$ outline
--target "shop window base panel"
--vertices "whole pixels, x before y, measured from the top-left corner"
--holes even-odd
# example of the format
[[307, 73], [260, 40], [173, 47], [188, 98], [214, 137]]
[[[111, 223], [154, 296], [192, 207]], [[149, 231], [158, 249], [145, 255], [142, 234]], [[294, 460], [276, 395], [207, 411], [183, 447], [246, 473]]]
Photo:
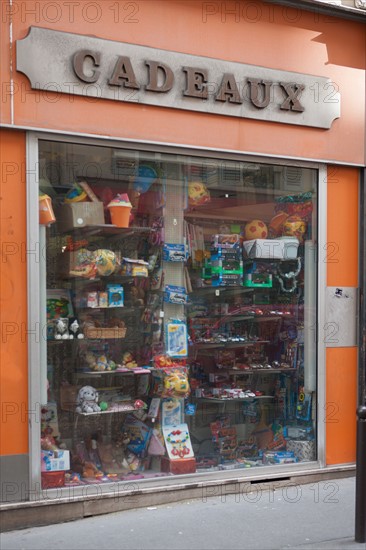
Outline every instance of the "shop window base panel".
[[335, 468], [313, 469], [294, 472], [288, 476], [272, 474], [265, 475], [260, 478], [247, 478], [198, 481], [199, 474], [192, 474], [186, 484], [182, 482], [188, 475], [170, 477], [171, 482], [180, 477], [181, 483], [157, 487], [152, 486], [130, 491], [126, 490], [126, 484], [121, 483], [124, 488], [118, 495], [116, 491], [103, 494], [85, 494], [71, 498], [60, 489], [48, 491], [49, 499], [0, 505], [2, 532], [77, 520], [92, 516], [172, 503], [197, 498], [201, 499], [205, 488], [207, 498], [220, 495], [221, 487], [225, 486], [225, 495], [235, 494], [255, 485], [264, 491], [278, 489], [288, 484], [297, 485], [311, 484], [322, 481], [355, 476], [355, 465], [343, 466]]

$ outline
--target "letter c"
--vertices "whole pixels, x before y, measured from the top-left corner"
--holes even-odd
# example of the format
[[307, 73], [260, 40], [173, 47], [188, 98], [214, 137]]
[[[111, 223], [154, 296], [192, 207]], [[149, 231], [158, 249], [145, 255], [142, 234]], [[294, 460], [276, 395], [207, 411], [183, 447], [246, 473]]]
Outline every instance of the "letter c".
[[90, 57], [93, 61], [95, 67], [98, 67], [100, 64], [100, 53], [89, 50], [80, 50], [74, 54], [73, 61], [73, 68], [75, 73], [79, 79], [85, 82], [89, 83], [93, 83], [97, 81], [100, 75], [100, 70], [93, 70], [91, 76], [86, 75], [84, 71], [84, 62], [87, 57]]

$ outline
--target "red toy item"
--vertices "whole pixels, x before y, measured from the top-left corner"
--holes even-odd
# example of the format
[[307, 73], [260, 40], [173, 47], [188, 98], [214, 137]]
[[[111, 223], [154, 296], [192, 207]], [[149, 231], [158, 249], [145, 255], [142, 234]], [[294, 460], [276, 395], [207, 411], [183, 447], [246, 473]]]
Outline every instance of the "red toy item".
[[65, 471], [54, 471], [52, 472], [43, 472], [41, 473], [41, 477], [42, 489], [48, 489], [62, 487], [65, 485]]
[[169, 472], [176, 475], [183, 474], [196, 473], [196, 462], [195, 458], [182, 458], [171, 460], [166, 457], [161, 457], [161, 472]]

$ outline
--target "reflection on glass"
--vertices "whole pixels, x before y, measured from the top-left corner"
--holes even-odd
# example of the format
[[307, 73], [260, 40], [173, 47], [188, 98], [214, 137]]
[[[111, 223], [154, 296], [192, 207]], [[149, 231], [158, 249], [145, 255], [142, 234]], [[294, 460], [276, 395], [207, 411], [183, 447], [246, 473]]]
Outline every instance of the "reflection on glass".
[[40, 141], [39, 191], [50, 196], [57, 221], [46, 229], [47, 258], [44, 307], [47, 314], [47, 344], [48, 404], [43, 411], [41, 430], [42, 460], [43, 487], [147, 478], [178, 474], [304, 462], [316, 460], [316, 356], [315, 352], [317, 171], [280, 165], [172, 155], [57, 142]]

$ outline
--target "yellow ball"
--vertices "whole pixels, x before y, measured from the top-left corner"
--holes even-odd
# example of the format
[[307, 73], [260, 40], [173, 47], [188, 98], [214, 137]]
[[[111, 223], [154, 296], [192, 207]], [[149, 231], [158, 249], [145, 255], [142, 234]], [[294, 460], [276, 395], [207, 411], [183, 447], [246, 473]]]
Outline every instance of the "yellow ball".
[[244, 236], [245, 240], [260, 239], [266, 239], [268, 233], [268, 229], [266, 224], [261, 220], [252, 220], [246, 224], [244, 232]]

